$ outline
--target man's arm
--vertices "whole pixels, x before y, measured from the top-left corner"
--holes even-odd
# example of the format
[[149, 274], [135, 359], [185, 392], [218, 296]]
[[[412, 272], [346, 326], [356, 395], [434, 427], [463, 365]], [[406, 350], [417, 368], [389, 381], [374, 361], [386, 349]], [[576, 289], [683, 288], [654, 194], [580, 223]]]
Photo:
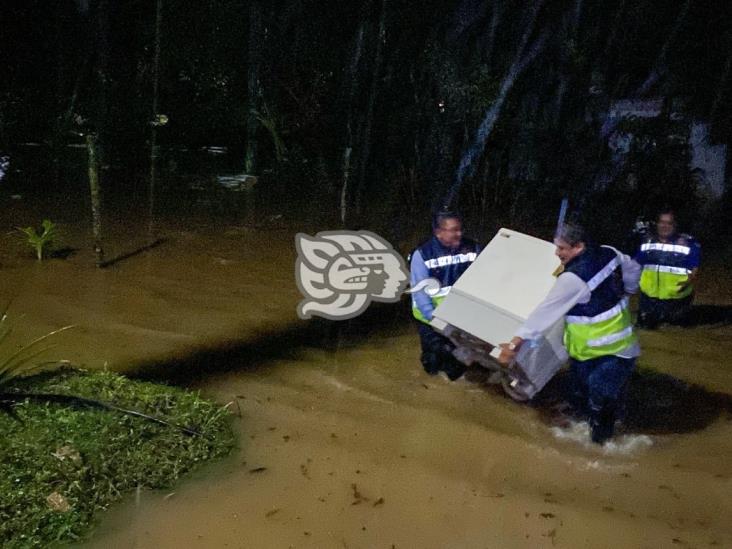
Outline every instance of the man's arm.
[[576, 303], [585, 303], [589, 300], [591, 292], [586, 283], [573, 273], [564, 273], [558, 277], [554, 285], [543, 301], [534, 309], [509, 343], [499, 344], [502, 350], [498, 359], [499, 363], [506, 365], [512, 362], [516, 353], [525, 340], [537, 339], [567, 313]]
[[634, 294], [638, 292], [639, 288], [639, 284], [642, 268], [640, 264], [635, 259], [631, 258], [627, 255], [617, 252], [620, 259], [624, 291], [627, 294]]
[[701, 257], [701, 247], [696, 241], [692, 241], [690, 245], [690, 252], [687, 258], [686, 266], [689, 271], [689, 274], [687, 280], [678, 283], [678, 290], [680, 291], [686, 288], [687, 286], [695, 284], [698, 277], [699, 268]]
[[[410, 266], [410, 287], [415, 287], [417, 283], [429, 277], [429, 272], [419, 250], [416, 250], [412, 255]], [[434, 310], [434, 306], [430, 297], [424, 291], [420, 291], [412, 294], [412, 300], [427, 321], [432, 320], [432, 314]]]

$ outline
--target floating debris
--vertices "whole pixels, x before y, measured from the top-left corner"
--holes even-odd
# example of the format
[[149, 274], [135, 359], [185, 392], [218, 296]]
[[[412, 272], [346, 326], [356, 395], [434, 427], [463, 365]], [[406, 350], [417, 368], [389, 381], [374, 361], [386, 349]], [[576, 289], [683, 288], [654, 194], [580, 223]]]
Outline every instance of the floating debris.
[[224, 146], [205, 146], [201, 147], [201, 151], [205, 152], [212, 155], [222, 155], [228, 153], [228, 148]]
[[257, 182], [258, 178], [255, 176], [241, 173], [243, 174], [217, 175], [216, 180], [217, 184], [229, 190], [238, 192], [245, 191], [249, 191], [253, 190]]
[[353, 491], [354, 502], [350, 505], [357, 505], [361, 503], [370, 501], [370, 498], [364, 496], [360, 493], [358, 489], [357, 484], [353, 483], [352, 482], [351, 487]]

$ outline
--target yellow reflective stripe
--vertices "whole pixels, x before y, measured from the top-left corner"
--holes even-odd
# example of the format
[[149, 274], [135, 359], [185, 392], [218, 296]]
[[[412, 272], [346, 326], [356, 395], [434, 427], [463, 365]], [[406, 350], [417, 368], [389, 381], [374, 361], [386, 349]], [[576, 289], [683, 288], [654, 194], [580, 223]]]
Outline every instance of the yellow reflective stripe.
[[568, 315], [566, 318], [566, 323], [577, 324], [595, 324], [609, 319], [620, 313], [628, 307], [628, 299], [624, 297], [620, 302], [613, 307], [597, 315], [591, 317], [587, 316]]
[[593, 339], [589, 339], [586, 344], [590, 347], [599, 347], [612, 344], [619, 341], [632, 335], [633, 331], [632, 326], [629, 326], [621, 331], [617, 332]]
[[612, 260], [589, 280], [587, 284], [591, 291], [601, 284], [605, 279], [609, 277], [619, 264], [619, 259], [617, 255], [613, 260]]
[[641, 251], [657, 251], [677, 253], [681, 253], [687, 256], [690, 252], [690, 247], [681, 245], [658, 243], [645, 243], [641, 245]]

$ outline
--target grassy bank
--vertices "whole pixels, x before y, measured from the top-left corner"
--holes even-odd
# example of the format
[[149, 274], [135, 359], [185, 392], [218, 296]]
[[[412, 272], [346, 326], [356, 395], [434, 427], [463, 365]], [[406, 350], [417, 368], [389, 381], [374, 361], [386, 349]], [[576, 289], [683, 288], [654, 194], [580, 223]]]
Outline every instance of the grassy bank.
[[65, 371], [17, 380], [6, 390], [73, 395], [99, 400], [159, 417], [174, 424], [197, 430], [203, 436], [186, 434], [180, 429], [113, 411], [35, 402], [27, 400], [14, 407], [17, 419], [0, 409], [0, 546], [4, 548], [36, 547], [78, 540], [88, 534], [97, 514], [126, 493], [137, 488], [161, 488], [170, 486], [182, 475], [206, 460], [225, 455], [233, 446], [233, 436], [228, 424], [226, 410], [189, 392], [157, 384], [137, 382], [109, 372], [86, 373], [75, 370]]

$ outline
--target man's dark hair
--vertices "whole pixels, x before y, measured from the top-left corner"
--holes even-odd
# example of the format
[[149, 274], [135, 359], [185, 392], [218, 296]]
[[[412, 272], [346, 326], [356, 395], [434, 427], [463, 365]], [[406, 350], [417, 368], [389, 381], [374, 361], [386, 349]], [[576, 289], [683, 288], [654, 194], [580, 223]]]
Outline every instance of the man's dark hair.
[[590, 241], [588, 233], [584, 227], [578, 223], [573, 221], [567, 221], [558, 228], [555, 237], [559, 239], [563, 240], [572, 246], [575, 246], [581, 242], [585, 243], [588, 247], [590, 245]]
[[665, 206], [658, 210], [658, 211], [656, 215], [656, 220], [657, 220], [663, 215], [670, 215], [673, 217], [675, 224], [677, 221], [677, 216], [675, 211], [672, 207], [668, 206]]
[[462, 224], [462, 216], [457, 212], [452, 210], [444, 209], [433, 215], [432, 224], [433, 231], [440, 228], [445, 221], [449, 219], [454, 219], [458, 221]]

